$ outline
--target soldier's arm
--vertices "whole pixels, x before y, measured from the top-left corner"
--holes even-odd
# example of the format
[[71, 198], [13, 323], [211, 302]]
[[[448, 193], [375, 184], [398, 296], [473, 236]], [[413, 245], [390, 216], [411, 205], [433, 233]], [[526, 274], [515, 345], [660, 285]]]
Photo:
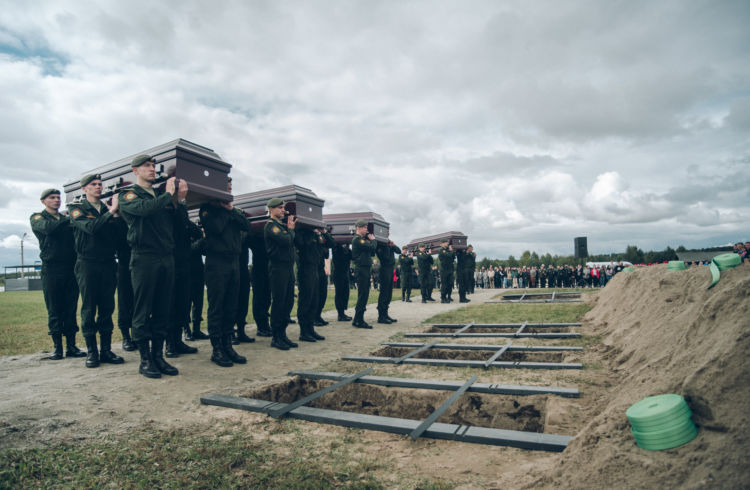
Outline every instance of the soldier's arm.
[[172, 202], [172, 195], [166, 192], [159, 195], [154, 199], [145, 199], [140, 197], [132, 191], [126, 191], [118, 197], [119, 207], [121, 211], [131, 215], [144, 217], [149, 216], [159, 211]]
[[328, 248], [334, 249], [335, 248], [337, 244], [333, 237], [328, 231], [323, 231], [322, 235], [325, 241], [325, 246]]
[[85, 211], [75, 206], [71, 206], [70, 211], [73, 225], [78, 229], [88, 234], [92, 235], [100, 230], [104, 226], [107, 224], [112, 217], [112, 214], [108, 211], [93, 219], [87, 217]]
[[231, 212], [221, 212], [221, 208], [213, 208], [210, 206], [206, 206], [205, 208], [201, 208], [200, 214], [202, 223], [207, 234], [218, 235], [222, 234], [231, 219]]
[[231, 218], [238, 223], [243, 231], [250, 232], [251, 230], [251, 226], [250, 221], [246, 218], [244, 214], [241, 210], [237, 208], [233, 208], [231, 212]]
[[69, 217], [61, 215], [59, 220], [54, 220], [54, 221], [45, 219], [41, 213], [35, 213], [30, 218], [31, 227], [33, 232], [45, 235], [50, 235], [54, 233], [59, 229], [62, 229], [70, 224]]

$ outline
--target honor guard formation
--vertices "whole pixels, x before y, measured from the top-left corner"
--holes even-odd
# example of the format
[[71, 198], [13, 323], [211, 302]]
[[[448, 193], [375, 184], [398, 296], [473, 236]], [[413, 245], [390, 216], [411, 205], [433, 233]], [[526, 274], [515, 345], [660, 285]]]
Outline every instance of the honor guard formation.
[[[465, 296], [473, 288], [476, 257], [471, 245], [455, 250], [448, 238], [441, 239], [440, 248], [433, 251], [421, 242], [413, 253], [389, 240], [387, 227], [377, 239], [367, 218], [354, 221], [351, 234], [335, 238], [327, 228], [302, 224], [279, 196], [267, 200], [262, 233], [253, 233], [250, 216], [229, 201], [214, 199], [201, 203], [195, 223], [188, 215], [189, 182], [174, 176], [160, 181], [155, 158], [144, 154], [133, 158], [129, 165], [136, 181], [103, 200], [104, 181], [101, 174], [88, 174], [80, 180], [81, 198], [68, 205], [67, 213], [61, 211], [61, 191], [49, 188], [40, 195], [44, 210], [30, 216], [31, 228], [39, 240], [44, 298], [48, 314], [48, 327], [54, 346], [50, 360], [85, 356], [85, 367], [96, 368], [102, 363], [122, 364], [125, 360], [111, 351], [116, 292], [123, 350], [140, 352], [139, 372], [147, 378], [178, 375], [178, 370], [164, 359], [199, 352], [182, 340], [193, 341], [209, 339], [212, 349], [210, 360], [223, 368], [248, 362], [232, 346], [256, 341], [245, 332], [251, 284], [253, 293], [252, 310], [259, 337], [271, 337], [270, 347], [284, 351], [300, 346], [287, 335], [297, 287], [297, 320], [300, 342], [317, 342], [326, 340], [314, 327], [328, 324], [321, 315], [329, 289], [325, 261], [330, 256], [338, 322], [350, 322], [354, 328], [373, 329], [364, 319], [371, 283], [379, 288], [377, 324], [391, 324], [398, 321], [388, 314], [394, 286], [400, 285], [402, 302], [411, 302], [412, 287], [421, 289], [421, 302], [435, 301], [432, 296], [436, 278], [432, 254], [439, 254], [441, 304], [451, 302], [455, 281], [461, 303], [470, 301]], [[80, 326], [88, 352], [76, 347], [78, 327], [76, 313], [79, 294], [81, 301]], [[351, 288], [358, 292], [353, 318], [346, 313]], [[207, 335], [201, 331], [204, 290], [207, 296]], [[231, 178], [226, 187], [231, 194]], [[63, 355], [63, 336], [67, 344]]]

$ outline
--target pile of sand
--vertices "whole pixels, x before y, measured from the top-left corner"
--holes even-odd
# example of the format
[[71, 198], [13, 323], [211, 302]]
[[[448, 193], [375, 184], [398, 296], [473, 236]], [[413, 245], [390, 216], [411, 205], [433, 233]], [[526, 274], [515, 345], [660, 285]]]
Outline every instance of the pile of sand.
[[[596, 334], [602, 336], [601, 353], [607, 368], [617, 373], [610, 394], [601, 401], [600, 411], [578, 435], [562, 455], [558, 465], [536, 484], [599, 488], [626, 486], [630, 488], [699, 487], [748, 488], [750, 481], [750, 369], [750, 264], [722, 272], [720, 282], [709, 291], [710, 275], [707, 266], [683, 271], [667, 271], [665, 264], [618, 275], [596, 298], [595, 308], [584, 317]], [[625, 412], [629, 406], [647, 396], [676, 392], [686, 398], [699, 431], [698, 437], [686, 445], [666, 451], [647, 451], [636, 447]]]

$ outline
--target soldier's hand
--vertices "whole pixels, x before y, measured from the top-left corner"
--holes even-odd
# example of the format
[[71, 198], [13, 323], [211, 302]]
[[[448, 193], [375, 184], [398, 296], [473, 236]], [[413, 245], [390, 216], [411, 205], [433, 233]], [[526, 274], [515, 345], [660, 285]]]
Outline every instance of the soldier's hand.
[[391, 240], [390, 239], [388, 243], [390, 246], [394, 246], [395, 245], [393, 241]]
[[295, 227], [297, 222], [297, 217], [294, 215], [290, 215], [287, 220], [287, 224], [288, 228], [292, 230], [296, 228]]
[[448, 249], [451, 251], [453, 251], [453, 249], [452, 245], [449, 244]]
[[175, 177], [171, 177], [166, 181], [165, 190], [168, 193], [174, 196], [175, 192]]
[[374, 240], [375, 238], [375, 236], [371, 233], [370, 232], [367, 236], [369, 240]]
[[188, 183], [184, 179], [180, 179], [179, 181], [178, 192], [178, 200], [185, 200], [188, 192]]
[[233, 204], [230, 202], [223, 201], [220, 203], [221, 207], [222, 207], [228, 210], [232, 210], [233, 208]]
[[108, 206], [110, 213], [115, 214], [118, 212], [119, 208], [119, 196], [118, 194], [114, 194], [111, 201], [111, 205]]

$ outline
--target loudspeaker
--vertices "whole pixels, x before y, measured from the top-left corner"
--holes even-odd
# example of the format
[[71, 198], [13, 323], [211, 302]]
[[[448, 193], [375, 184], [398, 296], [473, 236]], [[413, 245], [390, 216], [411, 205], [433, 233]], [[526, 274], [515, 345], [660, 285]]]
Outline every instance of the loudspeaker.
[[584, 258], [588, 257], [587, 246], [587, 237], [575, 237], [574, 240], [574, 254], [576, 258]]

